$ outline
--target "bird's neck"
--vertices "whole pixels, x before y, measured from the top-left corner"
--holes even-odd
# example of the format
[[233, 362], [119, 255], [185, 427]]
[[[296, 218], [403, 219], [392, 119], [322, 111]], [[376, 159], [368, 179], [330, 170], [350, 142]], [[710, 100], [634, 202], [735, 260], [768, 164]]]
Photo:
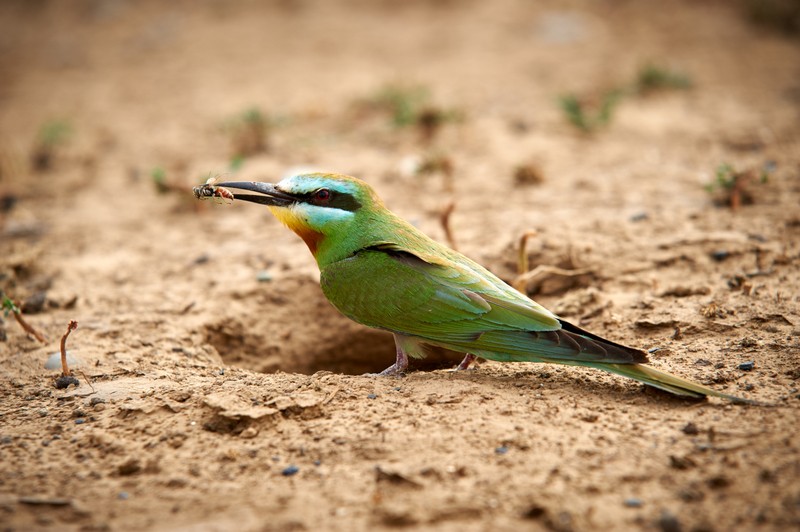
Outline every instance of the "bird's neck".
[[415, 250], [424, 250], [431, 246], [438, 246], [430, 238], [410, 224], [390, 211], [386, 210], [365, 215], [361, 217], [346, 231], [325, 235], [304, 235], [296, 231], [306, 243], [314, 256], [321, 271], [329, 265], [352, 256], [362, 249], [393, 244], [402, 249]]

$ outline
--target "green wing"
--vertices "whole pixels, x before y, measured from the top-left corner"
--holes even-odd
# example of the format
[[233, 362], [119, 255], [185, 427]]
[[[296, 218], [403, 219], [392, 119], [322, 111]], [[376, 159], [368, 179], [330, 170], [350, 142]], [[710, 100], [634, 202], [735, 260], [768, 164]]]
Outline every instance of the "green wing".
[[383, 246], [363, 250], [344, 260], [328, 265], [322, 270], [321, 284], [326, 297], [344, 314], [359, 323], [418, 338], [424, 342], [497, 360], [629, 363], [640, 360], [630, 353], [637, 351], [603, 341], [571, 326], [571, 330], [565, 330], [556, 316], [510, 287], [479, 265], [460, 256], [458, 262], [439, 257], [424, 257]]

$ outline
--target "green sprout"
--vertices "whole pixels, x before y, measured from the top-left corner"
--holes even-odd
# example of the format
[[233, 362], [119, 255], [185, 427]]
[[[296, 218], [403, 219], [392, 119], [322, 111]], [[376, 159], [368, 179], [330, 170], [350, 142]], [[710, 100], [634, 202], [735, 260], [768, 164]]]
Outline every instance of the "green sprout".
[[760, 173], [755, 169], [740, 171], [735, 170], [733, 166], [727, 163], [720, 163], [715, 172], [715, 179], [704, 187], [707, 192], [716, 196], [715, 203], [728, 206], [735, 211], [742, 205], [755, 203], [755, 195], [750, 185], [757, 179], [757, 183], [764, 184], [768, 182], [770, 170], [764, 167]]
[[52, 120], [44, 123], [40, 128], [37, 137], [39, 145], [51, 148], [66, 143], [72, 135], [72, 128], [69, 122], [62, 120]]
[[160, 167], [155, 167], [150, 171], [150, 176], [155, 186], [158, 193], [161, 194], [167, 193], [169, 191], [169, 187], [167, 181], [166, 171]]
[[728, 190], [732, 190], [736, 184], [736, 174], [732, 166], [727, 163], [720, 163], [715, 172], [715, 180], [705, 185], [706, 192], [712, 193], [719, 189]]
[[237, 154], [231, 158], [229, 164], [229, 168], [231, 172], [237, 172], [243, 165], [246, 159], [243, 155]]
[[72, 128], [68, 121], [61, 120], [53, 120], [43, 123], [37, 135], [36, 143], [31, 153], [31, 161], [34, 169], [38, 171], [45, 171], [51, 168], [54, 161], [56, 149], [67, 142], [72, 134]]
[[634, 92], [642, 94], [659, 90], [672, 89], [678, 89], [683, 90], [691, 88], [692, 82], [688, 75], [681, 72], [666, 69], [651, 63], [649, 63], [640, 69], [634, 84]]
[[267, 134], [270, 124], [269, 120], [259, 108], [251, 107], [242, 112], [227, 123], [227, 128], [231, 136], [231, 146], [232, 158], [242, 158], [259, 153], [263, 152], [267, 150]]
[[621, 87], [613, 88], [602, 94], [592, 113], [584, 99], [574, 94], [564, 94], [559, 99], [559, 104], [568, 122], [585, 133], [590, 133], [610, 122], [617, 104], [625, 97], [644, 94], [658, 90], [675, 89], [688, 89], [693, 85], [689, 76], [683, 73], [666, 69], [651, 63], [646, 65], [640, 69], [634, 81]]
[[567, 94], [560, 97], [559, 102], [561, 108], [568, 122], [584, 132], [588, 133], [592, 132], [598, 128], [607, 125], [611, 120], [614, 109], [623, 95], [622, 91], [618, 89], [613, 89], [604, 93], [602, 97], [599, 105], [593, 113], [587, 107], [575, 94]]
[[373, 100], [377, 106], [387, 109], [391, 114], [393, 124], [397, 127], [403, 127], [415, 124], [422, 107], [425, 105], [429, 98], [429, 91], [423, 87], [410, 87], [388, 86], [379, 91]]
[[259, 126], [263, 126], [266, 125], [266, 120], [262, 112], [257, 108], [253, 107], [253, 108], [248, 109], [242, 113], [241, 118], [242, 122]]
[[1, 292], [2, 296], [2, 306], [4, 317], [8, 317], [10, 313], [16, 314], [20, 314], [20, 310], [8, 296]]

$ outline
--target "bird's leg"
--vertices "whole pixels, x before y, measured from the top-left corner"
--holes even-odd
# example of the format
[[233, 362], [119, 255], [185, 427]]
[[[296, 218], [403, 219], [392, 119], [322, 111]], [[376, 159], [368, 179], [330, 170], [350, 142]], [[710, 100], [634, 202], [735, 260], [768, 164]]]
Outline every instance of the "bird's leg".
[[382, 371], [379, 375], [384, 376], [399, 376], [404, 374], [409, 364], [408, 357], [400, 345], [396, 345], [396, 360], [394, 364]]
[[373, 376], [399, 376], [403, 375], [409, 364], [408, 357], [405, 350], [401, 345], [405, 339], [405, 337], [395, 335], [396, 353], [396, 360], [394, 364], [377, 374], [366, 374]]
[[464, 358], [461, 362], [456, 368], [456, 371], [467, 370], [472, 363], [477, 357], [472, 354], [466, 354]]

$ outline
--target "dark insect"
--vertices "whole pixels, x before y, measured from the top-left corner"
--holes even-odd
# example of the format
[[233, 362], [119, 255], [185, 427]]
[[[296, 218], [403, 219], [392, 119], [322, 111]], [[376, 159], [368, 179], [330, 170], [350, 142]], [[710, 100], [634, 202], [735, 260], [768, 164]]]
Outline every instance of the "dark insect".
[[205, 184], [199, 186], [193, 187], [193, 193], [197, 199], [205, 199], [214, 197], [219, 198], [228, 203], [232, 202], [235, 198], [234, 194], [224, 187], [219, 187], [214, 185], [219, 178], [219, 176], [215, 176], [208, 179]]

